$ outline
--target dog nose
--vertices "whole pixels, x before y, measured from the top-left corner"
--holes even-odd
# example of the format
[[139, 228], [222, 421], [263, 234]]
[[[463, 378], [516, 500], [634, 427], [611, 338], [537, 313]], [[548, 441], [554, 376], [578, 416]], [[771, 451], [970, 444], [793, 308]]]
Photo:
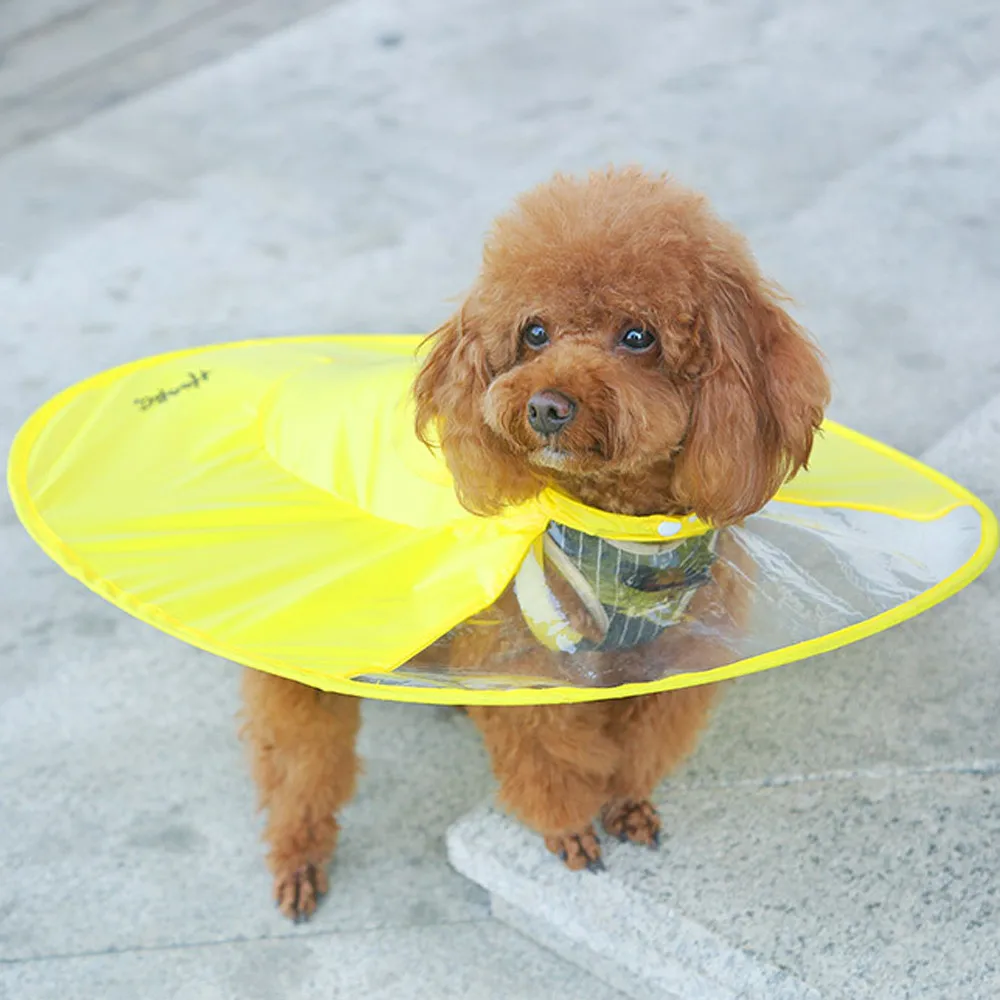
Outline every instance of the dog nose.
[[537, 433], [547, 436], [555, 434], [569, 424], [574, 418], [577, 408], [576, 402], [564, 394], [550, 388], [532, 395], [527, 405], [527, 415], [529, 424]]

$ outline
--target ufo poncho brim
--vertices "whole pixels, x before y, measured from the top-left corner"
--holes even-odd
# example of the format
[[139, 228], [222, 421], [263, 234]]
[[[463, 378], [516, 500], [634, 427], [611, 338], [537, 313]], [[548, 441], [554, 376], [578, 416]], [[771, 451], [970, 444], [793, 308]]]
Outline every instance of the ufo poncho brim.
[[[551, 490], [494, 518], [475, 517], [459, 506], [442, 456], [419, 442], [414, 433], [411, 390], [421, 338], [409, 336], [336, 336], [265, 340], [213, 346], [145, 359], [95, 376], [55, 396], [29, 419], [16, 437], [8, 465], [9, 489], [19, 516], [34, 539], [65, 571], [120, 608], [171, 635], [230, 660], [330, 691], [393, 700], [456, 704], [529, 704], [586, 701], [648, 693], [726, 679], [831, 650], [911, 618], [961, 589], [987, 566], [997, 547], [997, 520], [980, 500], [938, 472], [878, 442], [827, 420], [809, 465], [762, 510], [706, 549], [710, 528], [693, 518], [623, 517], [589, 508]], [[504, 655], [458, 668], [448, 660], [447, 645], [464, 630], [501, 627], [486, 612], [517, 580], [531, 640], [550, 645], [552, 673], [543, 677], [515, 670], [514, 639], [490, 644]], [[723, 613], [699, 618], [688, 611], [692, 587], [714, 559], [746, 575], [751, 601], [746, 628], [726, 630]], [[590, 571], [590, 605], [607, 626], [596, 640], [577, 635], [539, 588], [548, 558], [563, 561], [580, 580]], [[634, 598], [672, 571], [687, 584], [684, 599], [654, 608]], [[693, 637], [706, 652], [702, 663], [671, 654]], [[644, 646], [626, 637], [632, 620], [658, 638]], [[602, 655], [614, 630], [630, 656]], [[614, 573], [602, 551], [615, 553]], [[635, 557], [630, 577], [621, 567]]]

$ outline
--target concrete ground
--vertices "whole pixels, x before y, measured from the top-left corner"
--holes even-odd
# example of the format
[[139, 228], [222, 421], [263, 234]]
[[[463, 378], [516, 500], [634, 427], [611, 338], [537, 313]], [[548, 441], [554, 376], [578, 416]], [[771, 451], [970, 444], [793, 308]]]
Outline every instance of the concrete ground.
[[[827, 353], [837, 386], [832, 416], [938, 463], [999, 504], [1000, 272], [1000, 10], [992, 0], [821, 3], [816, 0], [624, 0], [609, 11], [567, 0], [436, 0], [418, 7], [398, 0], [0, 0], [0, 439], [7, 442], [34, 407], [75, 379], [152, 352], [245, 336], [343, 331], [423, 331], [439, 321], [474, 273], [483, 227], [514, 193], [554, 171], [638, 161], [699, 186], [750, 236], [767, 270], [787, 287]], [[515, 997], [572, 996], [926, 998], [985, 1000], [1000, 995], [998, 653], [996, 568], [949, 603], [907, 626], [836, 654], [735, 683], [697, 757], [660, 795], [671, 836], [659, 856], [612, 849], [607, 879], [583, 881], [544, 863], [532, 838], [480, 806], [491, 790], [486, 760], [463, 716], [434, 708], [367, 704], [362, 739], [368, 775], [349, 810], [329, 898], [310, 925], [292, 928], [272, 911], [249, 781], [234, 734], [238, 670], [119, 615], [62, 574], [28, 541], [4, 499], [0, 524], [0, 997]]]

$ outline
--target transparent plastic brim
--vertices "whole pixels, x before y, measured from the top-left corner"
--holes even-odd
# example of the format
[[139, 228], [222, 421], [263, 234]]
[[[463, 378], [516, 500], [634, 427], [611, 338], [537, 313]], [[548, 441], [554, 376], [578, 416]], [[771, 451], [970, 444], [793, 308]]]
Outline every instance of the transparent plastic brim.
[[[957, 506], [934, 521], [906, 519], [884, 513], [836, 507], [825, 508], [774, 501], [742, 525], [721, 532], [711, 579], [699, 590], [682, 620], [645, 645], [619, 652], [551, 652], [539, 657], [537, 640], [516, 616], [485, 615], [468, 621], [408, 663], [389, 674], [359, 674], [353, 679], [366, 684], [419, 689], [450, 687], [469, 692], [500, 691], [517, 685], [555, 694], [567, 690], [622, 694], [709, 682], [759, 670], [833, 648], [883, 629], [916, 613], [919, 605], [942, 597], [942, 590], [995, 550], [995, 522], [984, 524], [982, 513], [973, 506]], [[477, 650], [480, 657], [462, 655], [465, 648]]]

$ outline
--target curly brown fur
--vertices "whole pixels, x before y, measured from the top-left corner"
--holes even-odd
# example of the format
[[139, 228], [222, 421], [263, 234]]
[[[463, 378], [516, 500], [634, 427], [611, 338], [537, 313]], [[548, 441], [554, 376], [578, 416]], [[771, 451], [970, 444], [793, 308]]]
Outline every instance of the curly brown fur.
[[[816, 348], [783, 308], [781, 294], [763, 278], [744, 240], [711, 212], [704, 198], [667, 179], [631, 169], [596, 173], [582, 180], [560, 176], [528, 193], [497, 221], [485, 245], [480, 275], [459, 310], [435, 332], [415, 385], [417, 430], [430, 444], [438, 440], [462, 501], [471, 511], [489, 515], [553, 486], [596, 508], [629, 515], [694, 513], [723, 528], [761, 508], [807, 460], [830, 393]], [[573, 868], [600, 868], [600, 848], [592, 823], [597, 818], [616, 836], [655, 846], [660, 823], [648, 799], [664, 776], [693, 749], [716, 693], [715, 685], [580, 705], [469, 709], [486, 742], [500, 786], [500, 799]], [[317, 876], [334, 848], [336, 812], [353, 790], [355, 715], [271, 681], [261, 681], [248, 704], [263, 800], [271, 809], [272, 868], [287, 912], [309, 911], [323, 880]], [[509, 591], [492, 610], [506, 628], [468, 630], [452, 642], [451, 663], [458, 668], [513, 651], [512, 672], [553, 673], [552, 654], [531, 641]], [[739, 625], [746, 568], [733, 552], [692, 607], [695, 615], [720, 607]], [[572, 403], [572, 419], [557, 429], [539, 430], [529, 417], [530, 401], [553, 391]], [[655, 645], [638, 652], [598, 653], [614, 676], [637, 675], [657, 650]], [[670, 647], [676, 666], [705, 664], [717, 653], [706, 642], [692, 639]], [[297, 898], [303, 869], [307, 872], [306, 905]]]

